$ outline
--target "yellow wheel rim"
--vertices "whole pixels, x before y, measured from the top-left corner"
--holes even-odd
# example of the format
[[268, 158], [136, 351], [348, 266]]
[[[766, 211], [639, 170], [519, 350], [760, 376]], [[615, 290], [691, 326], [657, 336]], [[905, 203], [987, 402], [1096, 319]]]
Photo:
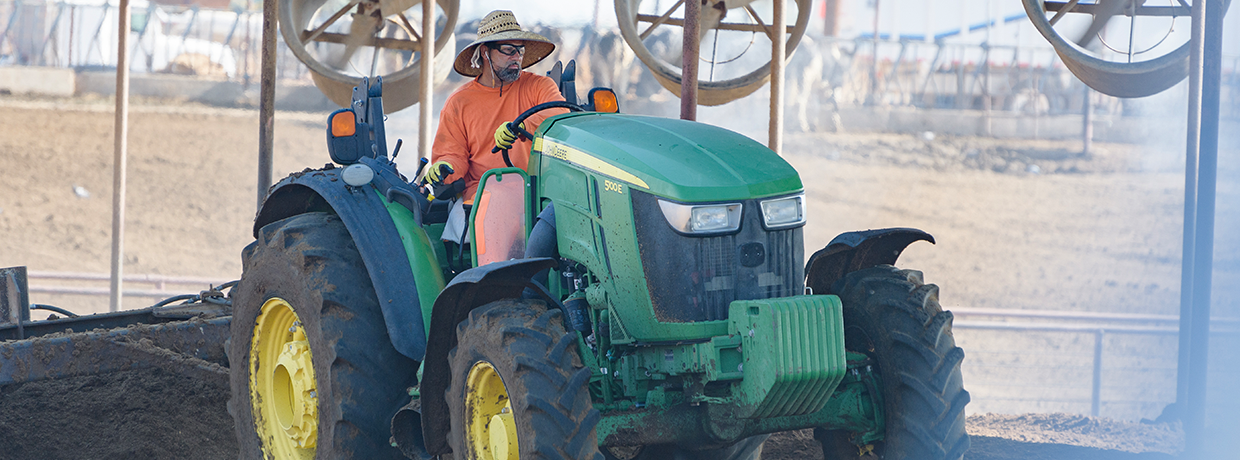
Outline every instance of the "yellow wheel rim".
[[470, 449], [470, 458], [481, 460], [515, 460], [519, 459], [515, 418], [512, 410], [508, 393], [502, 379], [491, 364], [486, 362], [477, 362], [471, 369], [466, 380], [465, 413], [466, 442]]
[[317, 394], [310, 347], [299, 319], [290, 304], [281, 298], [272, 298], [265, 302], [256, 321], [250, 348], [250, 398], [257, 431], [267, 458], [286, 459], [312, 459], [317, 440]]

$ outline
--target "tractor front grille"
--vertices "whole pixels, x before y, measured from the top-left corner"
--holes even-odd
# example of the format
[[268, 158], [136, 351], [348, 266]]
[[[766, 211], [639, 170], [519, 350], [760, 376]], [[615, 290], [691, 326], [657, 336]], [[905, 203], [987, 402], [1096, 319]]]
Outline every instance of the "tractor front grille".
[[763, 227], [757, 200], [743, 201], [741, 228], [732, 234], [709, 236], [691, 236], [678, 233], [668, 224], [653, 195], [634, 190], [633, 204], [639, 250], [654, 312], [659, 322], [687, 322], [727, 320], [729, 304], [734, 301], [786, 297], [802, 294], [804, 289], [802, 227], [769, 231]]

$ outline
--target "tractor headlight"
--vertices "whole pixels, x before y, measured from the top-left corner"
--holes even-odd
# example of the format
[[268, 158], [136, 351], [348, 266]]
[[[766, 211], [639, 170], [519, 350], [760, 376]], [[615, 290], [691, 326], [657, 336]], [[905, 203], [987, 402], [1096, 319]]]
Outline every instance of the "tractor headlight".
[[740, 224], [742, 207], [740, 203], [697, 205], [690, 205], [671, 202], [659, 199], [658, 202], [663, 213], [670, 225], [677, 231], [682, 233], [697, 234], [723, 233], [737, 230]]
[[764, 225], [769, 228], [781, 228], [794, 226], [804, 224], [806, 220], [803, 194], [793, 196], [769, 200], [760, 202]]

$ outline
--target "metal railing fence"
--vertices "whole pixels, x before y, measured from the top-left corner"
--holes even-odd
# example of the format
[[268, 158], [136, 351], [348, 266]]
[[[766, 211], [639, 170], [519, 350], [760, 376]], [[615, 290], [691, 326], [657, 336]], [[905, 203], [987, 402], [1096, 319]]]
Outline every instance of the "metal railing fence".
[[[92, 273], [29, 271], [26, 278], [30, 280], [29, 293], [34, 294], [96, 296], [108, 297], [110, 292], [107, 286], [110, 280], [110, 275], [106, 273]], [[170, 276], [153, 274], [129, 274], [122, 277], [126, 287], [137, 285], [144, 288], [124, 290], [124, 297], [137, 297], [155, 299], [162, 299], [176, 295], [199, 292], [209, 287], [221, 285], [230, 280], [205, 277]]]
[[[1094, 92], [1086, 92], [1086, 87], [1069, 72], [1050, 46], [1023, 46], [953, 43], [941, 41], [860, 37], [855, 39], [821, 38], [806, 45], [822, 49], [819, 53], [843, 56], [824, 73], [835, 78], [833, 85], [838, 103], [849, 105], [904, 106], [920, 108], [988, 110], [1019, 113], [1031, 116], [1081, 113], [1087, 93], [1094, 99], [1094, 113], [1121, 115], [1142, 115], [1139, 103]], [[1223, 65], [1221, 117], [1228, 119], [1240, 118], [1240, 56], [1225, 56]]]
[[[974, 395], [971, 412], [1065, 412], [1132, 420], [1157, 417], [1163, 408], [1175, 401], [1178, 326], [1179, 318], [1173, 315], [1123, 314], [1064, 311], [952, 308], [956, 319], [953, 329], [957, 342], [967, 353], [963, 368], [966, 388]], [[1213, 318], [1211, 327], [1212, 349], [1234, 350], [1240, 343], [1240, 318]], [[1240, 370], [1211, 363], [1211, 391], [1223, 391], [1226, 384], [1240, 378]], [[984, 322], [973, 318], [989, 318]]]

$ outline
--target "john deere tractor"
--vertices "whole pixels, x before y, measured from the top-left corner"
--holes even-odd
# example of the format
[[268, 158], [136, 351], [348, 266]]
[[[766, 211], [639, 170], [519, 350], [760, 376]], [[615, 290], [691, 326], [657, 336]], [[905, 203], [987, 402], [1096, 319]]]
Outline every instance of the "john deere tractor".
[[473, 198], [465, 245], [441, 242], [448, 207], [412, 177], [402, 175], [389, 155], [383, 125], [380, 80], [355, 88], [352, 106], [329, 116], [326, 139], [333, 163], [293, 174], [273, 186], [254, 223], [255, 241], [243, 251], [244, 274], [235, 291], [229, 350], [233, 413], [244, 458], [399, 458], [510, 459], [757, 458], [769, 433], [812, 428], [827, 458], [960, 459], [968, 447], [960, 366], [963, 356], [951, 333], [952, 314], [939, 307], [937, 286], [924, 283], [921, 273], [892, 266], [909, 243], [934, 239], [920, 230], [899, 228], [844, 233], [805, 260], [803, 232], [807, 219], [803, 180], [783, 158], [747, 137], [708, 124], [618, 113], [612, 93], [598, 88], [579, 106], [574, 91], [565, 91], [566, 101], [537, 105], [513, 121], [513, 127], [537, 111], [559, 107], [571, 112], [547, 118], [533, 133], [528, 169], [504, 168], [487, 172]]

